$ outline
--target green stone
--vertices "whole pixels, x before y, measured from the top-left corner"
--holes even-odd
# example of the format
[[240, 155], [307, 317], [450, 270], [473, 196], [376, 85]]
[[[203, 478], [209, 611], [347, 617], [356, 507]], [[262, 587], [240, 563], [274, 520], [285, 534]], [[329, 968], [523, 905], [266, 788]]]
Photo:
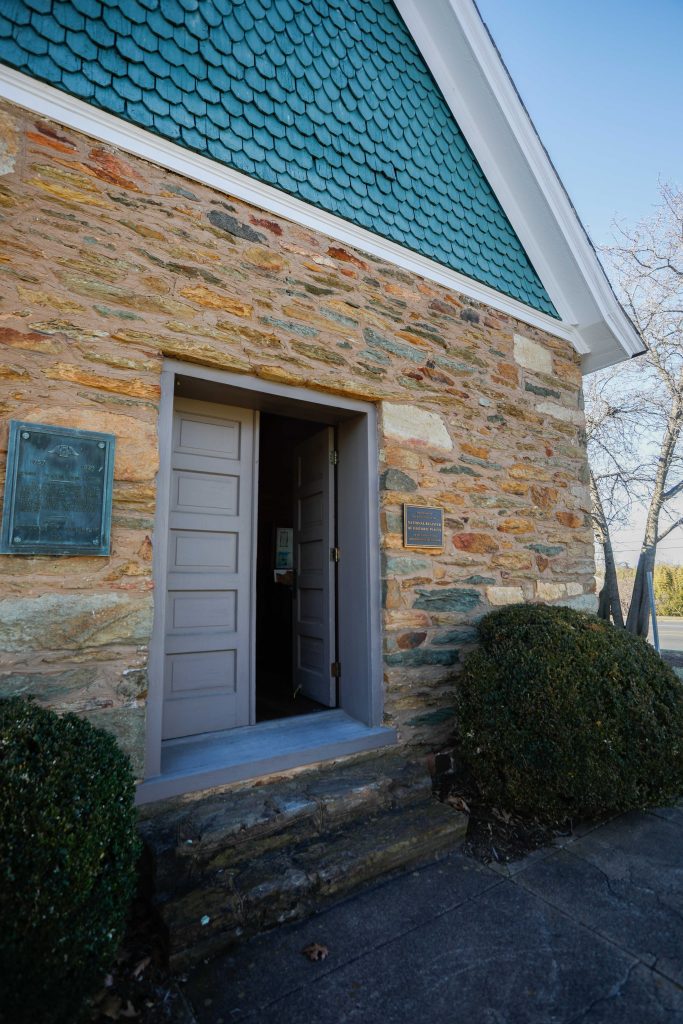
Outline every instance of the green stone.
[[317, 337], [319, 333], [318, 330], [310, 326], [302, 324], [289, 320], [285, 320], [273, 317], [265, 317], [263, 316], [259, 318], [261, 322], [267, 325], [276, 327], [307, 338]]
[[144, 318], [135, 313], [124, 310], [117, 310], [101, 305], [95, 305], [94, 309], [102, 315], [105, 316], [112, 316], [126, 320], [144, 320]]
[[392, 533], [401, 533], [403, 530], [403, 517], [400, 512], [386, 511], [386, 518], [387, 532]]
[[360, 356], [367, 358], [380, 363], [387, 366], [390, 362], [390, 358], [385, 353], [372, 351], [374, 350], [365, 349], [360, 352]]
[[366, 341], [371, 349], [380, 349], [410, 360], [417, 363], [422, 363], [425, 357], [424, 352], [413, 346], [406, 344], [401, 344], [390, 340], [379, 334], [371, 328], [365, 328], [363, 332]]
[[307, 293], [318, 297], [330, 295], [334, 294], [334, 289], [319, 287], [309, 283], [304, 283], [303, 286]]
[[527, 549], [531, 550], [539, 554], [551, 557], [561, 554], [565, 550], [563, 545], [547, 545], [539, 543], [534, 543], [526, 545]]
[[406, 722], [408, 726], [425, 726], [439, 724], [454, 718], [457, 710], [453, 707], [446, 707], [420, 715]]
[[431, 648], [418, 648], [387, 654], [384, 659], [387, 666], [418, 667], [433, 665], [450, 666], [458, 662], [460, 653], [455, 649], [435, 650]]
[[414, 492], [418, 490], [418, 485], [411, 477], [399, 470], [394, 468], [390, 468], [383, 473], [380, 479], [380, 486], [382, 490], [390, 491], [409, 492]]
[[525, 390], [541, 397], [552, 397], [558, 400], [561, 396], [559, 392], [553, 389], [535, 385], [529, 382], [525, 382]]
[[476, 642], [478, 638], [478, 633], [476, 629], [471, 627], [458, 627], [438, 633], [432, 640], [432, 644], [439, 646], [444, 646], [454, 644], [467, 644]]
[[202, 267], [189, 264], [182, 264], [170, 261], [165, 261], [143, 249], [137, 249], [136, 251], [153, 264], [174, 274], [191, 278], [200, 278], [207, 284], [224, 287], [224, 281], [216, 275]]
[[292, 349], [301, 355], [335, 365], [340, 366], [347, 366], [346, 360], [337, 352], [320, 345], [302, 342], [292, 341]]
[[383, 567], [384, 575], [388, 576], [397, 575], [414, 575], [431, 571], [431, 563], [429, 559], [418, 557], [395, 557], [383, 556], [384, 567]]
[[418, 589], [419, 596], [412, 607], [429, 611], [440, 611], [469, 612], [478, 606], [481, 602], [481, 594], [476, 590], [470, 589], [451, 588], [447, 589]]
[[211, 210], [207, 215], [208, 220], [213, 226], [234, 236], [239, 237], [252, 242], [266, 242], [266, 237], [249, 226], [220, 210]]
[[472, 456], [466, 455], [460, 455], [460, 461], [470, 465], [475, 465], [494, 470], [502, 470], [502, 465]]
[[50, 706], [61, 706], [70, 704], [78, 693], [83, 694], [96, 683], [96, 674], [91, 667], [80, 667], [52, 674], [39, 672], [31, 673], [10, 673], [0, 677], [0, 697], [25, 696], [33, 697], [42, 704]]
[[439, 472], [442, 474], [450, 474], [465, 475], [473, 477], [478, 477], [482, 475], [466, 466], [451, 465], [440, 468]]
[[320, 310], [321, 314], [326, 317], [341, 325], [351, 327], [358, 327], [358, 321], [352, 318], [327, 307], [322, 306]]

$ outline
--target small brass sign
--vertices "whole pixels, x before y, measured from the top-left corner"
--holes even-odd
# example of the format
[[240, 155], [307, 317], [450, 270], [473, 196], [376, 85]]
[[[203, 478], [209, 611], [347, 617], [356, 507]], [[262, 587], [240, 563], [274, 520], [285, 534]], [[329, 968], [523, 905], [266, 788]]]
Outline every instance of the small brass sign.
[[11, 420], [0, 548], [0, 553], [34, 555], [108, 555], [110, 550], [111, 510], [115, 439], [113, 435]]
[[404, 548], [435, 548], [442, 549], [444, 545], [443, 538], [443, 509], [436, 507], [419, 506], [405, 504], [404, 509]]

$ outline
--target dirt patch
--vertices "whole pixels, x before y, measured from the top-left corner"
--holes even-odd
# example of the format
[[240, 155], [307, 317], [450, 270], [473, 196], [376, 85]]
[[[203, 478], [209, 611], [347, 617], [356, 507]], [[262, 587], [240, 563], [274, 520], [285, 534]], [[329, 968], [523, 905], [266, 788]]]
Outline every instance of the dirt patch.
[[151, 896], [151, 875], [148, 864], [143, 862], [137, 895], [132, 906], [125, 936], [115, 962], [101, 989], [93, 1001], [91, 1024], [109, 1024], [113, 1021], [131, 1021], [135, 1024], [193, 1024], [194, 1018], [174, 978], [168, 970], [167, 946], [163, 928], [154, 911]]
[[434, 791], [440, 800], [469, 815], [469, 826], [461, 851], [485, 864], [518, 861], [538, 848], [552, 846], [556, 838], [571, 836], [573, 823], [569, 821], [550, 825], [534, 819], [527, 819], [485, 802], [467, 765], [453, 751], [439, 753], [432, 758], [429, 765], [434, 782]]

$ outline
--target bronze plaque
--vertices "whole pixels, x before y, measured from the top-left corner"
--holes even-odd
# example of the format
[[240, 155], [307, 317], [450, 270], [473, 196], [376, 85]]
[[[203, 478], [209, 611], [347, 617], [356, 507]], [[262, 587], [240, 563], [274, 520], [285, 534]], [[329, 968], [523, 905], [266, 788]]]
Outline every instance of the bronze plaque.
[[419, 506], [405, 504], [404, 509], [404, 548], [443, 548], [443, 509], [436, 507]]
[[0, 552], [7, 554], [44, 555], [108, 555], [110, 550], [111, 509], [115, 440], [113, 435], [31, 423], [11, 421], [10, 430]]

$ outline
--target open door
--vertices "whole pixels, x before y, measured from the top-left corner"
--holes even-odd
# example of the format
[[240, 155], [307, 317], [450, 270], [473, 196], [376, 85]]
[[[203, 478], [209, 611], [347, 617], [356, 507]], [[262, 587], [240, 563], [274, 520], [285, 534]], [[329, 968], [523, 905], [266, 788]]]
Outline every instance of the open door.
[[336, 707], [336, 678], [332, 671], [335, 658], [335, 583], [336, 563], [334, 557], [335, 532], [334, 511], [334, 431], [330, 426], [325, 428], [297, 445], [295, 452], [294, 523], [294, 541], [296, 584], [294, 606], [293, 681], [295, 690], [328, 707]]
[[174, 413], [169, 520], [163, 723], [162, 736], [166, 740], [250, 724], [251, 665], [252, 505], [255, 414], [252, 410], [188, 400], [176, 400]]

